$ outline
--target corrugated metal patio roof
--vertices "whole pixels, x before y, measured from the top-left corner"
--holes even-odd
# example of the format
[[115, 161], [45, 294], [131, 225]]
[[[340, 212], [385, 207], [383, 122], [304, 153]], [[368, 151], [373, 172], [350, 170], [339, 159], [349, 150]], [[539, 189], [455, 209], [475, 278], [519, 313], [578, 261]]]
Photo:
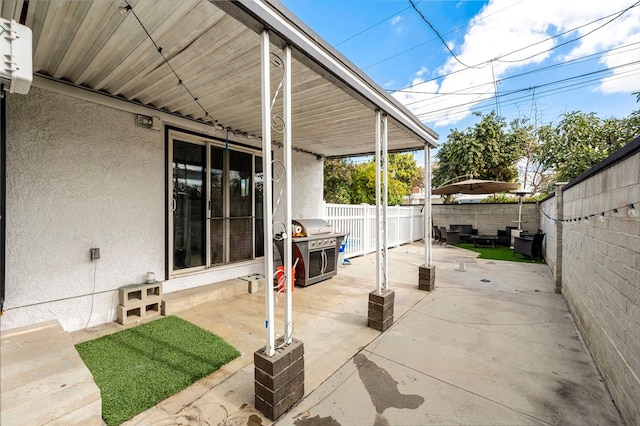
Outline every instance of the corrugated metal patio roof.
[[[261, 90], [260, 33], [266, 28], [270, 30], [273, 57], [276, 62], [285, 43], [292, 46], [292, 137], [294, 149], [329, 158], [368, 154], [375, 151], [375, 110], [380, 109], [389, 116], [388, 142], [389, 152], [421, 150], [428, 144], [435, 145], [437, 135], [345, 58], [334, 50], [276, 1], [134, 0], [129, 1], [135, 13], [119, 14], [118, 8], [126, 5], [125, 0], [109, 1], [37, 1], [16, 0], [2, 2], [1, 11], [2, 17], [23, 23], [33, 30], [33, 68], [35, 75], [145, 105], [168, 113], [227, 128], [244, 135], [261, 136]], [[282, 70], [272, 65], [271, 92], [276, 93], [282, 79]], [[282, 110], [282, 93], [275, 100], [274, 114]], [[171, 66], [167, 65], [152, 40], [158, 45]]]

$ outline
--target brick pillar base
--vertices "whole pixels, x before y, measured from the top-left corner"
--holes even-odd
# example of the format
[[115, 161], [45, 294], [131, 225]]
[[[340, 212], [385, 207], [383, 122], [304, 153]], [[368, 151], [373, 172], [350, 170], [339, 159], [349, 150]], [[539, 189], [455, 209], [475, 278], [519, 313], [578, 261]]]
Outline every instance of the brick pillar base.
[[380, 331], [384, 331], [390, 327], [393, 323], [394, 291], [390, 290], [384, 291], [381, 295], [377, 295], [375, 290], [369, 293], [368, 314], [368, 327], [373, 328]]
[[[304, 351], [303, 342], [293, 339], [291, 344], [275, 351], [276, 355], [269, 357], [264, 352], [264, 347], [254, 353], [255, 377], [255, 408], [261, 412], [269, 419], [275, 420], [286, 412], [304, 396]], [[276, 348], [284, 342], [282, 338], [275, 341]]]
[[420, 290], [431, 291], [435, 290], [435, 273], [436, 267], [434, 264], [430, 267], [419, 266], [419, 283], [418, 287]]

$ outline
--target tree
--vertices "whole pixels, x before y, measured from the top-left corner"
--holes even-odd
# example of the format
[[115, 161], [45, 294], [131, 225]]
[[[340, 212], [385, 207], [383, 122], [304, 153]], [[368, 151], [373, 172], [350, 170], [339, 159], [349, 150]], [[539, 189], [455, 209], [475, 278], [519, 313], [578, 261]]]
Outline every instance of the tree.
[[[375, 160], [372, 159], [365, 163], [355, 164], [346, 159], [325, 160], [324, 173], [324, 198], [326, 202], [344, 204], [358, 204], [362, 203], [375, 204], [375, 184], [376, 180], [375, 171]], [[411, 153], [390, 153], [388, 157], [388, 195], [389, 205], [396, 205], [402, 203], [403, 197], [410, 194], [415, 183], [424, 183], [422, 168], [418, 167], [415, 159]]]
[[621, 119], [614, 118], [601, 120], [593, 113], [585, 113], [575, 111], [564, 115], [561, 121], [555, 127], [551, 124], [543, 126], [538, 130], [538, 137], [540, 142], [535, 151], [535, 160], [541, 164], [544, 168], [553, 172], [554, 181], [568, 181], [576, 177], [630, 142], [636, 137], [640, 135], [640, 111], [634, 111], [629, 117]]
[[[351, 200], [352, 204], [358, 204], [362, 203], [371, 204], [376, 204], [375, 194], [376, 182], [376, 167], [375, 162], [371, 161], [357, 166], [354, 174]], [[401, 204], [404, 196], [410, 194], [411, 188], [399, 179], [393, 177], [393, 169], [388, 170], [388, 188], [387, 192], [389, 205], [396, 205]]]
[[353, 174], [355, 170], [355, 165], [346, 159], [327, 159], [324, 163], [324, 184], [323, 188], [324, 196], [324, 200], [329, 203], [344, 204], [350, 204], [352, 196], [351, 191], [353, 183]]
[[487, 115], [475, 114], [482, 118], [474, 127], [470, 127], [463, 131], [453, 129], [448, 136], [446, 142], [441, 145], [436, 156], [437, 166], [434, 170], [432, 181], [433, 186], [438, 186], [456, 177], [472, 173], [475, 178], [513, 182], [518, 178], [517, 162], [524, 156], [526, 144], [531, 138], [532, 128], [520, 120], [514, 120], [508, 129], [504, 119], [492, 112]]

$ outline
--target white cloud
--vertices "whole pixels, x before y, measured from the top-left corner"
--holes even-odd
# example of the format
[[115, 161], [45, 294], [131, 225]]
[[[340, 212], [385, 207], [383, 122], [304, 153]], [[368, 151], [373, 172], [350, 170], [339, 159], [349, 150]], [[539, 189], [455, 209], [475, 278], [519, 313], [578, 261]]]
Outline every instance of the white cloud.
[[399, 15], [394, 17], [393, 17], [391, 21], [391, 25], [394, 26], [400, 22], [403, 18], [403, 17]]
[[[468, 28], [463, 41], [455, 52], [460, 62], [451, 57], [439, 69], [440, 75], [451, 74], [438, 82], [430, 82], [413, 89], [424, 93], [399, 92], [394, 95], [408, 106], [416, 115], [439, 126], [455, 123], [470, 114], [470, 109], [474, 104], [492, 97], [495, 91], [492, 82], [525, 65], [536, 64], [548, 59], [562, 62], [634, 42], [640, 41], [640, 7], [635, 7], [602, 28], [597, 28], [616, 16], [616, 13], [630, 6], [628, 0], [587, 1], [581, 0], [525, 0], [514, 4], [512, 0], [491, 0], [478, 14]], [[640, 86], [640, 72], [637, 65], [630, 74], [629, 67], [613, 70], [611, 75], [603, 79], [596, 90], [606, 93], [624, 92], [629, 93]], [[609, 67], [640, 60], [640, 50], [637, 45], [625, 52], [602, 56], [601, 63]], [[583, 37], [567, 46], [570, 52], [561, 57], [555, 50], [544, 52], [559, 44], [578, 37]], [[560, 37], [548, 39], [555, 35], [580, 26], [585, 26]], [[424, 69], [415, 74], [415, 81], [423, 81]], [[612, 16], [590, 25], [583, 25], [608, 15]], [[436, 92], [444, 94], [436, 97], [427, 92]], [[478, 66], [473, 69], [467, 69], [461, 62], [469, 66]], [[443, 95], [452, 92], [457, 95]], [[456, 109], [446, 110], [457, 105]]]
[[[617, 93], [629, 93], [640, 90], [640, 50], [636, 44], [635, 46], [624, 48], [603, 55], [600, 62], [604, 64], [608, 68], [613, 68], [612, 75], [606, 77], [601, 80], [601, 84], [596, 90], [606, 94]], [[624, 44], [635, 43], [640, 43], [640, 34], [637, 34]]]

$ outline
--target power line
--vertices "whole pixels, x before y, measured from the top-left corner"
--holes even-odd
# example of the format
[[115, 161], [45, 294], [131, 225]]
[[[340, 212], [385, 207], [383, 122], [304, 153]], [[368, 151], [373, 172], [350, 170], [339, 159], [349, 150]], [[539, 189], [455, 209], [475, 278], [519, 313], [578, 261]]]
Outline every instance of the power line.
[[[356, 37], [385, 22], [403, 12], [411, 8], [409, 6], [405, 8], [372, 25], [347, 38], [340, 42], [334, 45], [334, 47], [336, 47], [347, 42]], [[420, 0], [418, 3], [422, 3], [422, 0]]]
[[[541, 72], [568, 66], [570, 66], [593, 60], [602, 55], [614, 52], [617, 54], [627, 53], [634, 46], [640, 44], [640, 42], [636, 42], [620, 46], [595, 53], [571, 60], [558, 64], [554, 64], [502, 78], [497, 80], [499, 84], [509, 80]], [[488, 91], [480, 92], [468, 92], [467, 90], [485, 87], [494, 85], [493, 80], [488, 82], [479, 84], [451, 92], [428, 92], [403, 90], [399, 93], [417, 94], [438, 96], [441, 95], [484, 95]], [[408, 106], [432, 100], [437, 98], [424, 99], [406, 103], [403, 105]], [[519, 89], [522, 90], [530, 90], [530, 87]], [[630, 48], [627, 50], [621, 50], [621, 49]]]
[[[527, 58], [514, 61], [500, 61], [500, 58], [506, 57], [517, 52], [558, 37], [594, 23], [611, 17], [617, 15], [615, 18], [610, 21], [591, 31], [589, 34], [603, 27], [614, 20], [620, 17], [624, 13], [632, 8], [637, 7], [640, 1], [637, 2], [629, 7], [609, 15], [605, 16], [568, 30], [564, 32], [547, 38], [515, 50], [511, 52], [501, 55], [492, 59], [496, 61], [513, 63], [517, 62], [521, 62], [527, 59]], [[460, 69], [425, 80], [415, 84], [409, 85], [399, 89], [393, 90], [394, 92], [412, 88], [429, 82], [436, 81], [467, 70], [483, 64], [487, 64], [488, 60], [477, 64], [472, 67]], [[578, 39], [588, 35], [588, 33], [578, 38]], [[559, 45], [553, 48], [561, 47]]]
[[424, 15], [422, 13], [413, 2], [414, 1], [410, 0], [409, 1], [411, 5], [419, 15], [422, 19], [435, 33], [445, 47], [456, 61], [462, 65], [467, 68], [479, 68], [475, 66], [471, 67], [462, 62], [454, 53], [440, 34]]
[[[489, 104], [491, 97], [478, 102], [471, 102], [457, 105], [417, 115], [424, 121], [432, 122], [437, 121], [446, 117], [449, 118], [464, 117], [470, 113], [466, 110], [456, 113], [451, 113], [446, 111], [454, 110], [470, 104], [475, 106], [469, 108], [469, 111], [482, 112], [494, 110], [493, 104]], [[601, 78], [599, 77], [584, 81], [566, 85], [564, 86], [535, 93], [536, 100], [583, 88], [597, 85]], [[510, 106], [518, 104], [520, 100], [528, 100], [529, 96], [527, 95], [501, 102], [502, 107]], [[629, 71], [611, 78], [611, 80], [616, 80], [631, 77], [635, 71]], [[438, 112], [441, 114], [429, 117], [429, 115]]]
[[[504, 96], [508, 96], [523, 92], [527, 92], [531, 90], [535, 90], [546, 87], [587, 77], [615, 69], [626, 67], [632, 65], [640, 64], [640, 61], [635, 61], [610, 68], [602, 69], [579, 75], [553, 81], [538, 85], [520, 89], [513, 90], [502, 94]], [[430, 111], [430, 112], [417, 115], [419, 118], [436, 112], [440, 112], [461, 107], [463, 106], [476, 104], [479, 101], [475, 100], [452, 106]], [[479, 102], [491, 100], [493, 98], [491, 97]], [[594, 81], [598, 80], [602, 77], [597, 77]], [[630, 73], [636, 72], [633, 69]], [[541, 94], [546, 92], [537, 92]]]
[[[479, 105], [468, 109], [473, 110], [490, 110], [495, 108], [487, 103], [491, 101], [491, 97], [478, 102], [469, 102], [448, 107], [417, 115], [422, 119], [427, 120], [428, 115], [438, 112], [447, 114], [447, 111], [454, 110], [469, 105]], [[537, 92], [536, 96], [538, 99], [565, 92], [567, 88], [574, 87], [578, 89], [594, 85], [601, 79], [599, 77], [588, 80], [563, 86], [558, 88], [550, 89], [545, 91]], [[528, 95], [526, 95], [503, 102], [502, 106], [508, 106], [517, 104], [519, 100], [524, 100], [528, 99]], [[617, 79], [627, 78], [630, 76], [622, 74], [615, 77], [614, 80]], [[436, 121], [436, 119], [429, 118], [428, 121]], [[634, 71], [630, 71], [625, 74], [631, 74]], [[541, 96], [545, 94], [549, 94], [546, 96]]]
[[[587, 36], [609, 24], [619, 18], [625, 13], [631, 9], [639, 5], [640, 1], [639, 1], [634, 4], [623, 10], [610, 20], [588, 32], [580, 36], [570, 40], [568, 40], [553, 47], [544, 51], [535, 54], [528, 57], [516, 60], [498, 60], [504, 63], [513, 63], [525, 61], [534, 57], [551, 51], [561, 47], [579, 40]], [[500, 57], [504, 57], [524, 49], [520, 49]], [[571, 31], [575, 31], [575, 30], [591, 24], [591, 23], [578, 27]], [[558, 35], [554, 36], [554, 38], [565, 34], [569, 32], [567, 31]], [[606, 19], [606, 17], [600, 19]], [[539, 42], [535, 44], [539, 44]], [[530, 47], [534, 45], [528, 46]]]
[[[472, 24], [479, 22], [489, 17], [497, 14], [516, 5], [526, 0], [520, 0], [510, 4], [507, 6], [492, 13], [479, 18], [476, 16], [464, 25], [455, 28], [443, 34], [448, 35], [454, 33], [471, 25]], [[365, 70], [397, 57], [430, 43], [437, 40], [437, 36], [429, 40], [382, 59], [374, 63], [361, 67]], [[367, 28], [367, 30], [372, 28], [386, 21], [386, 20]], [[398, 13], [402, 12], [410, 7], [407, 7]], [[358, 35], [359, 35], [366, 31], [361, 31]], [[393, 16], [397, 15], [396, 12]]]

